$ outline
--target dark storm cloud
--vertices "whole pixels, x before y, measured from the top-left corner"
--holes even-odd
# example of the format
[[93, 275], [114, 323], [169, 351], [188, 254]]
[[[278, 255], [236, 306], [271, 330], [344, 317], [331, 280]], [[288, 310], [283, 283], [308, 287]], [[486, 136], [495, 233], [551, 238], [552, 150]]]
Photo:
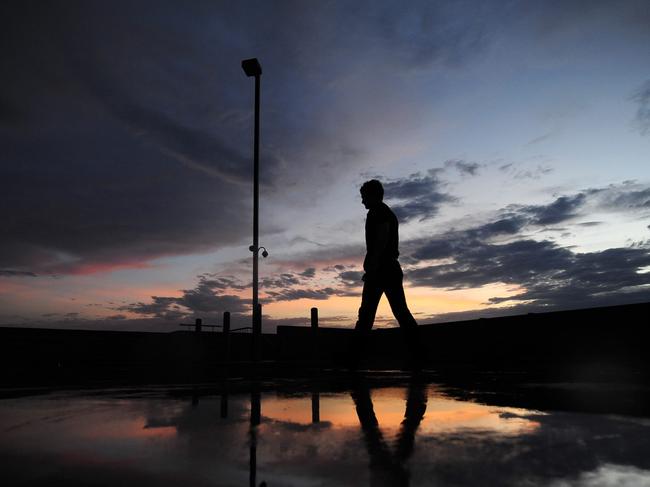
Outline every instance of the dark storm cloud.
[[520, 240], [498, 245], [486, 243], [461, 233], [455, 236], [449, 235], [447, 244], [443, 246], [440, 240], [423, 244], [415, 254], [427, 259], [440, 258], [452, 259], [452, 262], [426, 266], [409, 271], [406, 276], [415, 285], [454, 289], [475, 288], [495, 283], [503, 283], [524, 288], [522, 292], [513, 298], [503, 297], [493, 297], [489, 302], [496, 303], [507, 301], [530, 302], [536, 305], [560, 307], [578, 307], [607, 302], [612, 304], [647, 299], [650, 294], [650, 274], [638, 271], [650, 265], [650, 247], [646, 245], [624, 248], [616, 248], [590, 253], [576, 253], [549, 241]]
[[268, 297], [265, 301], [273, 301], [277, 302], [282, 301], [290, 301], [302, 299], [322, 300], [326, 300], [333, 296], [358, 296], [360, 293], [349, 292], [330, 287], [324, 287], [326, 288], [310, 289], [295, 289], [297, 288], [286, 289], [279, 291], [267, 291], [266, 293]]
[[547, 226], [570, 221], [579, 216], [579, 210], [588, 202], [588, 197], [583, 192], [578, 194], [558, 197], [551, 203], [544, 205], [510, 205], [499, 213], [499, 219], [465, 231], [467, 235], [476, 238], [488, 239], [502, 235], [517, 235], [529, 226]]
[[518, 233], [529, 223], [530, 219], [524, 215], [513, 213], [507, 213], [498, 220], [484, 224], [468, 232], [473, 233], [476, 237], [480, 237], [486, 239], [502, 235], [514, 235]]
[[208, 285], [201, 283], [195, 288], [183, 291], [183, 296], [177, 300], [177, 303], [196, 313], [204, 313], [229, 311], [235, 313], [244, 312], [248, 310], [248, 300], [243, 299], [236, 295], [218, 294]]
[[300, 284], [301, 281], [294, 275], [290, 273], [283, 273], [273, 277], [268, 277], [261, 280], [260, 287], [267, 288], [286, 288]]
[[119, 310], [128, 311], [138, 314], [154, 316], [158, 318], [169, 319], [177, 319], [185, 314], [179, 311], [178, 304], [178, 298], [170, 297], [151, 296], [152, 301], [148, 303], [139, 302], [120, 307]]
[[[501, 210], [493, 220], [464, 230], [452, 231], [425, 239], [407, 241], [402, 244], [403, 261], [413, 267], [405, 276], [415, 285], [452, 289], [475, 288], [491, 284], [502, 283], [523, 288], [515, 298], [496, 296], [489, 300], [493, 304], [508, 302], [515, 303], [510, 311], [522, 312], [545, 307], [562, 308], [614, 304], [647, 300], [650, 296], [650, 274], [644, 271], [650, 264], [650, 242], [643, 242], [620, 248], [613, 248], [597, 252], [579, 253], [548, 240], [539, 241], [524, 237], [525, 229], [569, 222], [579, 216], [581, 210], [588, 205], [619, 212], [633, 213], [647, 209], [648, 187], [641, 184], [628, 182], [603, 188], [585, 190], [577, 194], [558, 197], [548, 205], [511, 205]], [[582, 222], [575, 225], [592, 226], [600, 222]], [[496, 238], [507, 239], [506, 243], [495, 243]], [[473, 316], [485, 312], [469, 312]], [[496, 314], [508, 312], [500, 309]]]
[[224, 294], [225, 290], [230, 289], [223, 286], [227, 282], [234, 282], [238, 286], [237, 281], [229, 278], [213, 279], [204, 274], [199, 277], [199, 281], [193, 289], [182, 290], [182, 297], [168, 297], [152, 296], [152, 302], [148, 303], [138, 302], [116, 308], [119, 310], [171, 320], [178, 320], [197, 313], [209, 317], [217, 317], [221, 313], [228, 311], [237, 314], [249, 311], [250, 301], [231, 294]]
[[346, 271], [339, 273], [338, 278], [345, 286], [349, 287], [353, 287], [362, 285], [362, 278], [364, 273], [360, 271]]
[[289, 301], [301, 299], [327, 300], [337, 292], [334, 288], [328, 287], [327, 288], [317, 289], [288, 289], [280, 291], [267, 291], [267, 294], [272, 301]]
[[425, 176], [420, 173], [411, 174], [409, 177], [383, 182], [385, 199], [408, 199], [415, 198], [427, 195], [440, 186], [440, 182], [436, 176], [438, 170], [430, 170]]
[[638, 105], [635, 119], [641, 133], [645, 135], [650, 133], [650, 79], [640, 88], [637, 91], [632, 98]]
[[[359, 108], [370, 106], [353, 90], [322, 89], [353, 73], [385, 72], [386, 86], [374, 85], [388, 93], [391, 73], [435, 66], [456, 66], [477, 54], [482, 46], [484, 28], [481, 14], [467, 20], [473, 28], [446, 22], [459, 8], [451, 5], [384, 3], [337, 3], [253, 2], [180, 4], [172, 2], [89, 2], [45, 3], [36, 8], [21, 2], [4, 2], [0, 14], [5, 20], [0, 48], [4, 68], [0, 100], [0, 142], [4, 150], [0, 178], [10, 184], [1, 192], [0, 217], [5, 223], [0, 241], [0, 266], [42, 273], [95, 272], [118, 267], [139, 266], [155, 257], [201, 252], [241, 242], [249, 230], [250, 204], [251, 84], [241, 71], [240, 60], [258, 54], [265, 68], [261, 184], [271, 195], [288, 185], [299, 185], [306, 193], [290, 192], [295, 198], [310, 199], [306, 195], [338, 177], [341, 167], [350, 167], [366, 149], [354, 134], [370, 114]], [[404, 212], [433, 214], [436, 201], [424, 201]], [[361, 118], [345, 124], [351, 113]]]
[[27, 271], [8, 270], [4, 270], [0, 269], [0, 276], [7, 277], [38, 277], [35, 273]]
[[438, 170], [431, 169], [424, 175], [416, 173], [404, 178], [392, 180], [383, 183], [385, 195], [385, 199], [391, 202], [390, 206], [402, 223], [414, 219], [423, 220], [435, 216], [442, 204], [457, 201], [454, 197], [441, 191], [442, 182], [437, 177]]
[[[41, 6], [37, 16], [28, 9], [13, 13], [3, 56], [10, 66], [2, 91], [18, 103], [23, 115], [20, 121], [0, 134], [3, 145], [2, 179], [11, 182], [3, 193], [2, 218], [7, 224], [0, 243], [1, 262], [17, 267], [32, 267], [51, 272], [92, 272], [118, 266], [136, 266], [153, 257], [194, 252], [232, 243], [244, 235], [244, 223], [248, 214], [247, 195], [235, 182], [243, 179], [243, 156], [222, 146], [215, 135], [207, 135], [203, 127], [191, 127], [185, 119], [168, 114], [181, 111], [183, 99], [170, 93], [190, 71], [174, 73], [178, 58], [168, 64], [162, 51], [170, 46], [154, 42], [164, 27], [152, 20], [151, 31], [133, 24], [126, 34], [120, 29], [130, 22], [114, 11], [101, 11], [100, 4], [71, 4], [64, 9], [52, 4]], [[206, 171], [194, 171], [202, 164], [213, 172], [212, 178], [206, 178]], [[131, 39], [133, 45], [119, 39], [122, 35]]]
[[201, 284], [208, 287], [213, 290], [223, 290], [227, 289], [242, 290], [250, 288], [252, 284], [247, 284], [243, 283], [238, 279], [233, 276], [222, 276], [212, 273], [206, 273], [198, 276]]
[[[497, 213], [493, 219], [479, 225], [401, 243], [401, 262], [410, 268], [405, 273], [408, 280], [415, 285], [435, 288], [464, 289], [499, 283], [522, 288], [522, 293], [513, 298], [493, 296], [489, 303], [513, 302], [512, 308], [493, 311], [496, 315], [534, 310], [551, 307], [563, 308], [611, 304], [647, 300], [649, 291], [643, 287], [650, 284], [650, 273], [639, 272], [650, 264], [650, 248], [645, 244], [591, 253], [579, 253], [548, 240], [533, 240], [525, 236], [526, 230], [562, 223], [571, 225], [585, 206], [592, 205], [629, 213], [645, 208], [643, 203], [647, 186], [630, 182], [558, 197], [546, 204], [534, 205], [509, 205]], [[261, 286], [265, 292], [264, 302], [290, 301], [301, 299], [325, 300], [332, 296], [359, 296], [353, 289], [362, 285], [362, 274], [356, 265], [334, 264], [321, 269], [339, 281], [339, 286], [305, 287], [305, 279], [312, 279], [316, 268], [310, 267], [301, 272], [281, 272], [262, 279]], [[229, 310], [241, 312], [248, 310], [248, 301], [227, 294], [250, 287], [231, 276], [225, 277], [214, 274], [202, 274], [195, 289], [185, 290], [182, 298], [164, 298], [163, 311], [173, 304], [187, 310], [207, 312]], [[305, 263], [336, 257], [362, 257], [363, 251], [359, 246], [342, 246], [305, 254], [283, 262], [286, 268], [304, 268]], [[400, 196], [425, 192], [430, 183], [422, 181], [421, 176], [402, 179], [394, 187]], [[454, 318], [488, 316], [491, 311], [479, 311], [461, 315], [448, 315]], [[158, 311], [153, 302], [151, 306], [141, 305], [131, 309], [152, 313]], [[576, 222], [577, 226], [591, 226], [599, 222]]]
[[416, 284], [455, 289], [479, 287], [490, 283], [501, 282], [516, 284], [533, 279], [543, 271], [554, 271], [567, 264], [571, 251], [556, 247], [552, 242], [539, 242], [531, 240], [524, 240], [502, 245], [486, 244], [472, 238], [464, 239], [467, 235], [460, 234], [448, 247], [448, 252], [440, 254], [440, 242], [432, 242], [433, 252], [428, 244], [425, 244], [416, 251], [416, 255], [428, 258], [453, 258], [455, 262], [431, 266], [413, 270], [409, 274], [409, 279]]
[[316, 269], [313, 267], [311, 267], [304, 270], [304, 271], [300, 273], [300, 277], [301, 276], [308, 279], [315, 277]]
[[548, 205], [530, 206], [525, 207], [522, 211], [532, 216], [532, 224], [543, 225], [550, 225], [560, 223], [575, 217], [578, 209], [585, 203], [586, 199], [584, 194], [580, 193], [573, 196], [563, 196], [558, 198], [552, 203]]
[[[557, 197], [553, 202], [546, 205], [510, 205], [500, 211], [494, 220], [456, 233], [463, 240], [471, 241], [475, 240], [482, 241], [502, 236], [515, 236], [522, 233], [527, 227], [544, 226], [570, 221], [578, 216], [578, 211], [587, 201], [586, 195], [582, 193], [574, 195]], [[414, 251], [414, 256], [418, 259], [438, 259], [452, 256], [455, 249], [453, 244], [446, 240], [434, 237], [426, 246]]]

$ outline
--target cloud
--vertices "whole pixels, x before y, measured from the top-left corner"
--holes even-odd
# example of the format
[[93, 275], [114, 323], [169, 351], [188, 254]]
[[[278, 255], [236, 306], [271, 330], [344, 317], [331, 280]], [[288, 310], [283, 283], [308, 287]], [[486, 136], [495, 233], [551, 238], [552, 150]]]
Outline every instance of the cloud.
[[[569, 222], [581, 216], [580, 212], [589, 205], [628, 212], [641, 208], [646, 187], [636, 182], [586, 190], [557, 197], [547, 204], [533, 205], [510, 205], [497, 212], [492, 219], [475, 226], [401, 242], [402, 262], [406, 267], [406, 278], [412, 285], [448, 289], [470, 289], [495, 284], [506, 284], [522, 291], [516, 296], [492, 296], [485, 304], [510, 304], [510, 309], [499, 308], [493, 312], [497, 315], [546, 308], [562, 308], [624, 303], [647, 299], [650, 274], [639, 272], [650, 264], [649, 244], [641, 243], [632, 246], [598, 252], [580, 253], [549, 240], [534, 240], [524, 234], [528, 230]], [[280, 271], [261, 280], [264, 303], [305, 299], [326, 300], [334, 296], [358, 296], [362, 274], [357, 265], [335, 264], [319, 267], [328, 279], [336, 279], [337, 286], [326, 280], [313, 281], [317, 267], [308, 267], [299, 274], [289, 269], [304, 268], [307, 262], [320, 266], [331, 259], [360, 254], [358, 247], [329, 247], [326, 255], [321, 251], [302, 254], [276, 263]], [[250, 287], [230, 275], [202, 274], [195, 289], [185, 290], [180, 298], [154, 298], [154, 303], [130, 305], [130, 310], [162, 317], [171, 312], [175, 320], [179, 313], [230, 311], [242, 313], [249, 311], [249, 302], [232, 293]], [[395, 195], [422, 194], [431, 183], [419, 175], [399, 180], [393, 187]], [[491, 311], [471, 312], [466, 316], [487, 316]], [[593, 225], [599, 222], [577, 222], [576, 225]]]
[[[0, 241], [0, 265], [9, 268], [27, 267], [41, 273], [104, 272], [127, 267], [139, 268], [158, 257], [207, 252], [245, 241], [250, 227], [251, 132], [252, 85], [241, 72], [240, 60], [257, 52], [265, 68], [262, 122], [261, 183], [267, 198], [282, 202], [313, 204], [314, 198], [336, 180], [358, 170], [382, 133], [398, 138], [412, 127], [386, 123], [376, 113], [406, 114], [415, 121], [418, 93], [393, 89], [405, 70], [454, 69], [477, 56], [485, 46], [483, 17], [477, 14], [462, 25], [447, 22], [457, 16], [458, 6], [421, 3], [412, 5], [327, 3], [315, 5], [243, 1], [229, 4], [199, 3], [181, 7], [173, 2], [151, 3], [79, 4], [66, 10], [55, 4], [42, 6], [37, 16], [29, 6], [3, 4], [3, 17], [12, 19], [0, 49], [5, 69], [0, 97], [0, 141], [3, 151], [0, 179], [12, 182], [0, 197], [0, 216], [5, 224]], [[429, 215], [435, 212], [434, 200], [403, 211]], [[382, 73], [373, 77], [374, 92], [366, 90], [368, 73]], [[283, 191], [288, 187], [300, 187], [303, 191]], [[149, 18], [145, 26], [137, 19]]]
[[463, 175], [475, 176], [478, 174], [478, 170], [483, 166], [477, 163], [472, 162], [468, 162], [460, 159], [452, 159], [448, 160], [444, 163], [445, 168], [453, 168]]
[[514, 235], [520, 232], [524, 227], [530, 223], [530, 219], [525, 215], [511, 212], [510, 211], [497, 220], [480, 226], [472, 230], [469, 230], [468, 233], [472, 233], [477, 237], [486, 239], [497, 236], [504, 235]]
[[0, 269], [0, 276], [5, 277], [37, 277], [37, 274], [27, 271], [10, 270], [6, 269]]
[[585, 191], [588, 196], [593, 199], [600, 208], [608, 210], [623, 211], [650, 210], [650, 185], [631, 181], [626, 181], [621, 184], [613, 184], [603, 188], [592, 188]]
[[196, 289], [184, 290], [183, 295], [176, 303], [183, 306], [195, 313], [214, 313], [218, 314], [227, 311], [234, 313], [241, 313], [249, 310], [249, 299], [243, 299], [236, 295], [228, 295], [216, 294], [213, 290], [208, 287], [203, 287], [199, 285]]
[[394, 201], [390, 206], [402, 223], [414, 219], [423, 220], [435, 216], [442, 204], [457, 201], [454, 197], [440, 190], [442, 183], [437, 177], [439, 170], [431, 169], [424, 175], [416, 173], [404, 178], [390, 180], [383, 183], [386, 201]]
[[304, 271], [300, 273], [300, 277], [301, 276], [308, 279], [315, 277], [316, 269], [313, 267], [311, 267], [304, 270]]
[[502, 164], [498, 169], [502, 172], [509, 175], [515, 179], [520, 180], [524, 180], [528, 179], [537, 180], [554, 171], [554, 169], [547, 165], [540, 164], [531, 168], [512, 163]]
[[338, 279], [347, 287], [354, 287], [362, 285], [362, 277], [364, 273], [361, 271], [344, 271], [338, 274]]
[[210, 278], [208, 274], [199, 275], [199, 281], [194, 288], [183, 290], [181, 297], [170, 297], [152, 296], [150, 303], [137, 302], [118, 307], [118, 310], [175, 321], [197, 314], [211, 318], [219, 317], [223, 312], [228, 311], [234, 314], [250, 312], [250, 301], [233, 294], [224, 294], [224, 291], [230, 290], [225, 283], [231, 282], [241, 289], [240, 281], [227, 277], [218, 279]]
[[492, 221], [466, 229], [460, 232], [433, 238], [422, 248], [414, 251], [415, 258], [443, 258], [451, 256], [454, 250], [453, 244], [446, 239], [451, 235], [452, 242], [458, 236], [467, 240], [489, 240], [497, 237], [508, 236], [516, 236], [529, 227], [543, 227], [569, 221], [579, 216], [579, 211], [586, 203], [588, 199], [586, 195], [582, 193], [558, 197], [551, 203], [544, 205], [510, 205], [502, 209], [497, 213], [497, 217]]
[[521, 210], [530, 215], [534, 218], [531, 223], [539, 225], [553, 225], [574, 218], [578, 209], [585, 203], [586, 197], [582, 192], [573, 196], [563, 196], [558, 198], [552, 203], [548, 205], [528, 206]]
[[[646, 210], [647, 186], [632, 181], [623, 184], [581, 191], [577, 194], [561, 196], [547, 205], [510, 205], [498, 212], [493, 220], [476, 226], [403, 242], [402, 247], [403, 261], [411, 267], [405, 276], [413, 285], [451, 289], [468, 289], [501, 282], [523, 290], [516, 296], [494, 296], [487, 302], [491, 304], [509, 303], [513, 309], [494, 311], [503, 314], [539, 308], [574, 308], [601, 305], [646, 301], [650, 292], [650, 274], [642, 271], [650, 264], [650, 242], [639, 242], [622, 247], [593, 252], [580, 253], [549, 240], [534, 240], [524, 235], [525, 230], [568, 222], [577, 218], [587, 206], [619, 212], [632, 213]], [[601, 222], [576, 222], [582, 226], [598, 226]], [[469, 315], [486, 315], [484, 311], [471, 311]]]
[[[83, 26], [98, 26], [100, 13], [81, 8], [42, 13], [48, 22], [26, 30], [24, 35], [12, 30], [14, 57], [22, 59], [7, 81], [12, 99], [20, 100], [28, 124], [18, 125], [13, 133], [3, 132], [2, 179], [13, 182], [3, 193], [1, 216], [6, 223], [0, 243], [1, 263], [14, 266], [27, 265], [60, 273], [72, 272], [85, 265], [102, 263], [94, 269], [110, 270], [111, 266], [138, 266], [144, 261], [164, 255], [177, 255], [208, 250], [239, 241], [248, 232], [246, 222], [250, 213], [246, 192], [237, 184], [246, 180], [250, 171], [248, 159], [220, 142], [215, 134], [208, 135], [204, 127], [196, 128], [161, 111], [175, 111], [181, 100], [173, 96], [165, 101], [141, 95], [148, 90], [168, 96], [169, 85], [152, 89], [156, 84], [175, 83], [188, 73], [163, 77], [166, 82], [153, 80], [154, 70], [167, 70], [173, 75], [173, 68], [155, 51], [150, 35], [163, 26], [153, 22], [149, 35], [138, 28], [129, 33], [141, 41], [126, 47], [118, 40], [111, 61], [105, 57], [114, 40], [108, 32], [123, 20], [107, 14], [106, 25], [90, 35]], [[138, 59], [153, 72], [143, 73], [139, 68], [129, 72], [129, 91], [120, 89], [128, 67], [117, 61], [127, 47], [129, 51], [123, 58]], [[199, 102], [207, 94], [199, 89], [193, 96], [185, 89], [181, 91]], [[53, 112], [60, 116], [56, 126], [50, 126]], [[50, 36], [52, 46], [37, 45]], [[29, 42], [24, 36], [39, 33]], [[88, 18], [78, 19], [85, 10]]]
[[232, 290], [242, 290], [251, 288], [251, 283], [247, 284], [243, 283], [238, 279], [233, 276], [224, 276], [214, 273], [205, 273], [198, 276], [202, 286], [208, 287], [213, 290], [223, 290], [227, 289]]
[[302, 299], [321, 300], [326, 300], [333, 296], [347, 296], [351, 295], [355, 296], [359, 294], [352, 294], [341, 291], [331, 287], [324, 287], [326, 288], [314, 289], [305, 288], [303, 289], [286, 289], [279, 291], [267, 291], [267, 301], [273, 301], [277, 302], [282, 301], [290, 301]]
[[500, 245], [485, 243], [462, 232], [454, 236], [448, 235], [449, 241], [446, 246], [441, 245], [441, 240], [423, 244], [416, 252], [417, 257], [431, 259], [452, 259], [451, 263], [428, 265], [411, 270], [406, 276], [412, 284], [437, 288], [457, 289], [476, 288], [499, 282], [520, 287], [525, 290], [513, 297], [493, 297], [488, 302], [495, 304], [509, 301], [530, 303], [540, 306], [575, 308], [597, 304], [626, 302], [646, 300], [650, 289], [650, 275], [638, 272], [650, 264], [650, 246], [646, 245], [624, 248], [616, 248], [590, 253], [575, 253], [550, 241], [520, 240]]
[[290, 273], [283, 273], [275, 277], [268, 277], [261, 280], [260, 287], [265, 288], [286, 288], [294, 286], [300, 284], [301, 281], [294, 275]]
[[638, 89], [632, 97], [632, 100], [638, 104], [635, 121], [641, 134], [646, 135], [650, 133], [650, 80], [648, 80]]
[[132, 313], [140, 314], [148, 316], [152, 316], [169, 320], [177, 320], [185, 316], [187, 312], [181, 311], [178, 305], [178, 298], [172, 297], [167, 297], [151, 296], [152, 301], [149, 303], [145, 303], [141, 302], [133, 303], [117, 308], [122, 311], [128, 311]]

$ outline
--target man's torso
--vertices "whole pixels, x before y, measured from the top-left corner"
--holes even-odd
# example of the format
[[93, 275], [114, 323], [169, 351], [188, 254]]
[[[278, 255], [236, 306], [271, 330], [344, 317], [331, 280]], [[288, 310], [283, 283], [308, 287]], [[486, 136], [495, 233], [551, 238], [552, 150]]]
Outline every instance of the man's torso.
[[[384, 267], [395, 262], [399, 256], [398, 245], [398, 221], [392, 210], [383, 202], [375, 208], [370, 209], [367, 215], [365, 229], [367, 256], [378, 252], [378, 260], [380, 267]], [[378, 232], [382, 231], [381, 227], [386, 227], [387, 224], [388, 230], [388, 234], [385, 244], [377, 237]], [[383, 245], [383, 249], [379, 248]], [[364, 262], [364, 268], [366, 267]]]

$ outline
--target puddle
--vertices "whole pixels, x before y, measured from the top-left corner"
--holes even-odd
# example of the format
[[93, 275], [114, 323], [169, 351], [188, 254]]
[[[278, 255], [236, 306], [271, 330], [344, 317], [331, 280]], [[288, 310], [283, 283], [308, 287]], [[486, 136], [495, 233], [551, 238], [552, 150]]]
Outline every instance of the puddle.
[[344, 391], [329, 392], [325, 390], [290, 394], [270, 391], [188, 397], [162, 393], [106, 394], [61, 393], [0, 400], [0, 455], [4, 485], [129, 486], [155, 485], [230, 486], [254, 485], [283, 486], [336, 486], [395, 485], [467, 486], [486, 485], [511, 486], [650, 486], [650, 422], [641, 417], [549, 412], [458, 400], [445, 394], [439, 386], [428, 384], [408, 384], [379, 387], [360, 382]]

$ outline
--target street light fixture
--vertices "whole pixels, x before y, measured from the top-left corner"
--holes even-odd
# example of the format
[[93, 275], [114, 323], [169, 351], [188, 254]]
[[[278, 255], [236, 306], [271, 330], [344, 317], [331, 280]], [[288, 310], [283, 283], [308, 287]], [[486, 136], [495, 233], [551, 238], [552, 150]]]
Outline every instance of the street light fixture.
[[248, 77], [259, 76], [262, 74], [262, 69], [257, 58], [253, 58], [251, 59], [247, 59], [242, 61], [242, 67], [245, 73]]

